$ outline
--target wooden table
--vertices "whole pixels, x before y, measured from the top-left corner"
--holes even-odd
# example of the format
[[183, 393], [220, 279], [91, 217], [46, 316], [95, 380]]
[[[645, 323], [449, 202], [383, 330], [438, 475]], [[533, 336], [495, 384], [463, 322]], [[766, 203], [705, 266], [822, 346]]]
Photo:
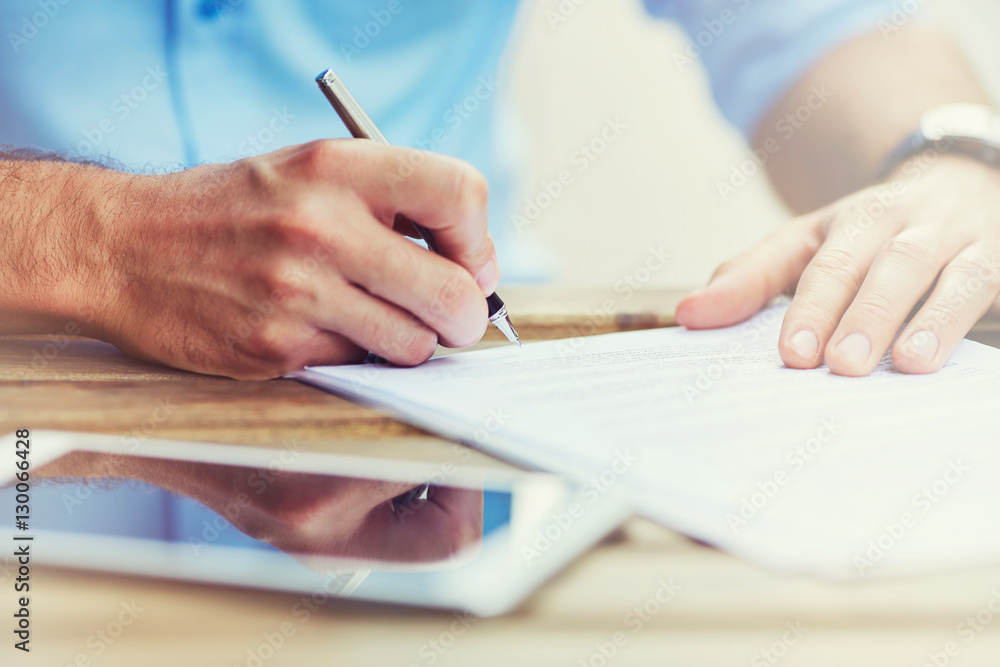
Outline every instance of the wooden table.
[[[1000, 566], [922, 578], [841, 585], [769, 573], [643, 520], [635, 519], [544, 587], [511, 616], [457, 623], [453, 614], [340, 601], [328, 601], [304, 622], [291, 611], [299, 596], [51, 569], [33, 570], [33, 652], [27, 657], [9, 647], [14, 595], [9, 577], [0, 588], [1, 635], [0, 664], [55, 665], [83, 664], [130, 667], [153, 665], [447, 665], [475, 666], [504, 665], [693, 665], [906, 665], [945, 665], [1000, 665], [1000, 618], [991, 617], [969, 642], [955, 634], [958, 623], [984, 609], [995, 594], [1000, 602]], [[131, 360], [104, 343], [47, 337], [0, 339], [0, 434], [22, 426], [103, 433], [115, 439], [139, 431], [149, 437], [278, 447], [292, 440], [302, 449], [397, 457], [430, 462], [447, 460], [450, 444], [366, 409], [291, 381], [241, 383], [170, 370]], [[524, 338], [538, 339], [669, 324], [678, 294], [645, 288], [626, 301], [611, 292], [525, 288], [504, 291]], [[111, 644], [96, 633], [113, 627], [124, 603], [143, 609]], [[288, 622], [295, 631], [276, 651], [258, 649]], [[659, 604], [654, 597], [665, 580], [681, 587], [669, 604]], [[164, 402], [172, 407], [169, 417], [153, 424], [149, 416]], [[484, 465], [506, 465], [477, 453], [472, 461]], [[944, 653], [953, 640], [960, 652], [954, 658]], [[629, 613], [646, 606], [646, 617]]]

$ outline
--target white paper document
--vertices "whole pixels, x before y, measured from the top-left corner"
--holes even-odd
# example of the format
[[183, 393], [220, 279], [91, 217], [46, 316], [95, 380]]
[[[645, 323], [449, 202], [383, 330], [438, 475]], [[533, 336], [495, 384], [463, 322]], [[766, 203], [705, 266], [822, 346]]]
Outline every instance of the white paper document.
[[908, 376], [895, 372], [887, 359], [867, 378], [837, 377], [824, 368], [806, 371], [784, 368], [776, 350], [783, 309], [777, 306], [734, 328], [701, 332], [667, 329], [612, 334], [449, 355], [408, 370], [375, 364], [307, 369], [294, 377], [389, 412], [413, 424], [520, 463], [588, 480], [595, 494], [623, 488], [632, 496], [637, 512], [697, 538], [771, 568], [850, 578], [905, 574], [1000, 561], [1000, 351], [965, 340], [943, 371], [932, 375]]

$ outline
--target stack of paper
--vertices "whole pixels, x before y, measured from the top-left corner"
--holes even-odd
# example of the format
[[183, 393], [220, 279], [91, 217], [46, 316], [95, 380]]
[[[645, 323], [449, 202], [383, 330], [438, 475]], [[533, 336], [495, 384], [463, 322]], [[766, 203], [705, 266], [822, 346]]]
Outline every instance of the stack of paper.
[[909, 376], [894, 372], [888, 359], [868, 378], [843, 378], [822, 369], [803, 371], [784, 368], [776, 350], [783, 307], [775, 307], [734, 328], [704, 332], [664, 329], [549, 342], [450, 355], [409, 370], [377, 365], [313, 368], [296, 375], [299, 379], [382, 409], [424, 428], [517, 462], [581, 478], [600, 494], [608, 488], [627, 489], [641, 514], [769, 567], [840, 577], [872, 576], [951, 568], [1000, 559], [1000, 442], [995, 407], [1000, 399], [1000, 351], [965, 340], [944, 370], [934, 375]]

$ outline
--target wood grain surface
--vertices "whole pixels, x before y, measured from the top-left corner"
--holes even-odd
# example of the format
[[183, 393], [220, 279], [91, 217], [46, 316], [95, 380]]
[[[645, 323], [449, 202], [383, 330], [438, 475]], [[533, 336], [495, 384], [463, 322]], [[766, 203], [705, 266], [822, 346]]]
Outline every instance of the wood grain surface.
[[[12, 572], [8, 564], [0, 573], [0, 631], [8, 638], [0, 650], [0, 665], [88, 665], [131, 667], [153, 665], [321, 665], [570, 666], [749, 665], [868, 666], [943, 664], [967, 666], [1000, 664], [1000, 619], [989, 605], [1000, 611], [1000, 566], [919, 578], [839, 584], [767, 572], [648, 522], [636, 518], [533, 595], [521, 608], [504, 618], [457, 620], [454, 614], [343, 601], [325, 601], [306, 620], [291, 611], [301, 596], [43, 568], [32, 570], [33, 652], [27, 656], [11, 648]], [[132, 360], [103, 342], [42, 337], [0, 339], [0, 433], [24, 427], [105, 433], [111, 439], [137, 434], [149, 437], [275, 447], [292, 439], [308, 450], [445, 461], [453, 445], [367, 409], [292, 381], [240, 382], [185, 373]], [[598, 291], [527, 288], [504, 293], [524, 338], [539, 339], [671, 324], [678, 293], [646, 290], [624, 304]], [[143, 611], [114, 638], [123, 603]], [[978, 631], [959, 635], [959, 624], [979, 614]], [[678, 588], [670, 602], [656, 600], [666, 583]], [[292, 631], [275, 650], [270, 648], [281, 629]], [[477, 452], [477, 463], [504, 466]], [[155, 421], [155, 409], [169, 407], [168, 417]]]

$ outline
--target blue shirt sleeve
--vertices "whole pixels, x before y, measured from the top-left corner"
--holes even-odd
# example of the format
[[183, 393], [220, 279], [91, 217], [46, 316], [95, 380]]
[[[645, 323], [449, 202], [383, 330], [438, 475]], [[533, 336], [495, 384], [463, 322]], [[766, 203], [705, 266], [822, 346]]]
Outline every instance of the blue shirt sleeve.
[[855, 35], [880, 29], [895, 8], [891, 0], [677, 0], [644, 0], [650, 14], [677, 20], [690, 38], [691, 46], [674, 56], [678, 66], [691, 65], [690, 60], [700, 59], [709, 74], [714, 98], [724, 116], [748, 136], [754, 132], [763, 115], [806, 70], [827, 52]]

